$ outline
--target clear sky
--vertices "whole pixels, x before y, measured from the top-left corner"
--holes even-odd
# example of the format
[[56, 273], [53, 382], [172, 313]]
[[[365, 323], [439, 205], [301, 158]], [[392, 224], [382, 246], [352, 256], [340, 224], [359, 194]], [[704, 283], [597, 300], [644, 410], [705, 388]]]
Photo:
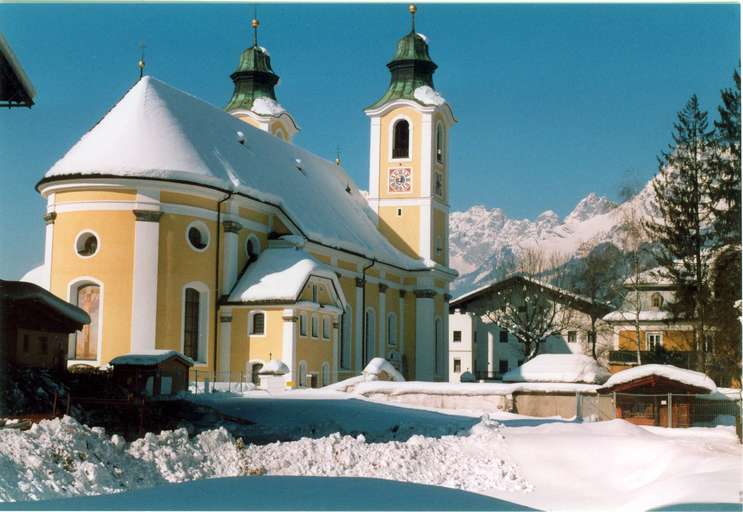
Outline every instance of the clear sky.
[[[448, 99], [459, 122], [450, 137], [451, 209], [462, 210], [476, 204], [502, 208], [509, 216], [532, 217], [549, 208], [564, 216], [590, 191], [613, 197], [627, 170], [648, 178], [656, 171], [656, 156], [669, 142], [674, 115], [695, 92], [705, 108], [716, 113], [720, 89], [732, 85], [732, 73], [740, 58], [739, 6], [735, 5], [420, 5], [417, 17], [417, 30], [429, 37], [431, 57], [439, 66], [434, 78], [436, 88]], [[139, 43], [146, 43], [147, 73], [220, 107], [226, 104], [233, 90], [229, 75], [235, 68], [241, 51], [251, 43], [251, 4], [19, 5], [0, 4], [0, 27], [37, 90], [37, 106], [0, 112], [0, 278], [13, 279], [43, 261], [43, 203], [33, 187], [51, 165], [109, 110], [136, 80]], [[361, 110], [384, 94], [390, 76], [386, 67], [399, 38], [410, 30], [406, 4], [346, 5], [278, 4], [257, 6], [261, 25], [259, 42], [271, 52], [273, 68], [282, 78], [276, 92], [281, 103], [294, 114], [302, 129], [294, 142], [332, 160], [340, 147], [345, 167], [363, 189], [368, 182], [369, 122]]]

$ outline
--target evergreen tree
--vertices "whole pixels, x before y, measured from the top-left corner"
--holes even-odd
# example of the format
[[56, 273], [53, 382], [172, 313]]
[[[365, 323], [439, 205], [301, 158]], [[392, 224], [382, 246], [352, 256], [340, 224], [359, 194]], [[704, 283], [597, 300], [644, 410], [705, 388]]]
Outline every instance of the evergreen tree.
[[712, 219], [710, 205], [712, 169], [715, 151], [715, 140], [707, 120], [707, 112], [703, 111], [695, 94], [677, 115], [673, 133], [674, 143], [659, 158], [659, 175], [653, 184], [656, 203], [661, 218], [645, 222], [645, 227], [650, 235], [660, 246], [657, 256], [659, 264], [664, 267], [675, 286], [675, 301], [668, 307], [675, 317], [691, 320], [695, 325], [692, 350], [697, 352], [696, 362], [698, 369], [703, 370], [705, 365], [706, 336], [710, 299], [708, 249], [712, 242], [713, 233], [709, 228]]
[[734, 88], [725, 89], [721, 91], [722, 104], [718, 108], [720, 120], [715, 122], [716, 133], [720, 151], [715, 163], [715, 179], [710, 191], [712, 203], [715, 207], [715, 217], [714, 226], [718, 239], [718, 245], [737, 244], [741, 243], [741, 115], [740, 92], [740, 76], [739, 71], [735, 70], [733, 75], [734, 81]]

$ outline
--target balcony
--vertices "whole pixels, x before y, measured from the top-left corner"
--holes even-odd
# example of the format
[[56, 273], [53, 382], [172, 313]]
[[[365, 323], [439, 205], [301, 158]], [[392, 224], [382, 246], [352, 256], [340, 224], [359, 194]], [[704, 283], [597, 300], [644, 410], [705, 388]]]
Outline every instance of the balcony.
[[[682, 368], [693, 369], [695, 361], [695, 353], [690, 351], [671, 351], [660, 349], [661, 350], [644, 351], [640, 351], [640, 355], [642, 364], [670, 364]], [[632, 365], [636, 364], [637, 358], [637, 353], [633, 350], [619, 350], [609, 352], [609, 364], [626, 365]]]

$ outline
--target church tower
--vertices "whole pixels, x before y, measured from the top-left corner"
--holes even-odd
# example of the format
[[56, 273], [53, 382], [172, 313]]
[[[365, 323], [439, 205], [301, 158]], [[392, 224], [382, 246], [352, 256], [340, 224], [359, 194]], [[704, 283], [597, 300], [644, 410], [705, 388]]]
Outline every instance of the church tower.
[[263, 47], [258, 45], [258, 28], [260, 24], [257, 19], [252, 19], [253, 35], [253, 46], [246, 49], [242, 52], [238, 67], [230, 76], [234, 84], [234, 93], [224, 110], [242, 120], [258, 128], [273, 134], [290, 143], [299, 129], [293, 117], [278, 103], [274, 89], [279, 80], [279, 76], [275, 74], [271, 66], [271, 60], [268, 51]]
[[448, 266], [448, 219], [449, 213], [448, 190], [448, 152], [449, 130], [456, 121], [446, 100], [434, 89], [433, 76], [437, 66], [430, 57], [427, 38], [415, 30], [415, 5], [409, 5], [413, 29], [398, 42], [395, 54], [387, 66], [391, 74], [390, 84], [385, 95], [364, 110], [371, 122], [369, 191], [368, 200], [372, 209], [377, 212], [380, 231], [398, 248], [410, 255]]

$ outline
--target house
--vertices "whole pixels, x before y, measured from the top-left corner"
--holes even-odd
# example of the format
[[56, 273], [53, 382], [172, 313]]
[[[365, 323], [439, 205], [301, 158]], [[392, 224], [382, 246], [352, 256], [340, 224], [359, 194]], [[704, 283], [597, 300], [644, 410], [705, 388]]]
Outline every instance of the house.
[[647, 425], [677, 427], [689, 427], [693, 425], [695, 417], [695, 394], [708, 394], [716, 391], [716, 384], [705, 374], [669, 365], [646, 364], [617, 372], [598, 391], [602, 395], [612, 394], [615, 398], [616, 416], [638, 425]]
[[68, 341], [70, 334], [88, 328], [90, 321], [88, 314], [81, 309], [64, 301], [51, 293], [32, 283], [0, 280], [0, 361], [3, 365], [0, 369], [0, 373], [7, 374], [6, 365], [22, 368], [44, 368], [61, 371], [65, 369], [68, 351]]
[[180, 353], [170, 350], [149, 350], [115, 357], [110, 363], [113, 368], [113, 381], [137, 396], [145, 396], [149, 398], [158, 398], [169, 397], [188, 390], [189, 376], [189, 370], [194, 364], [192, 360]]
[[14, 108], [15, 107], [26, 107], [30, 108], [34, 103], [34, 98], [36, 94], [34, 88], [6, 39], [0, 33], [0, 107]]
[[154, 78], [144, 75], [43, 177], [36, 188], [46, 202], [45, 257], [43, 265], [31, 273], [43, 287], [88, 311], [94, 327], [76, 336], [70, 362], [101, 366], [121, 355], [156, 350], [178, 351], [192, 359], [199, 376], [212, 380], [246, 380], [271, 359], [282, 360], [290, 370], [283, 376], [287, 387], [310, 385], [309, 379], [332, 382], [358, 374], [377, 355], [396, 361], [404, 376], [421, 380], [446, 380], [448, 376], [445, 336], [448, 319], [449, 284], [458, 274], [448, 266], [448, 139], [455, 121], [449, 104], [432, 88], [435, 68], [425, 37], [412, 30], [400, 39], [389, 67], [391, 78], [387, 92], [365, 110], [371, 126], [368, 194], [364, 195], [339, 163], [326, 160], [291, 143], [300, 126], [278, 101], [275, 89], [279, 79], [268, 52], [254, 39], [231, 76], [235, 90], [224, 111]]
[[604, 316], [603, 320], [611, 326], [613, 350], [609, 354], [609, 367], [612, 372], [620, 371], [637, 365], [637, 324], [640, 332], [639, 348], [642, 363], [671, 362], [678, 367], [691, 368], [694, 363], [693, 357], [694, 323], [689, 320], [675, 318], [666, 306], [674, 300], [674, 286], [668, 274], [662, 267], [657, 267], [625, 280], [624, 287], [628, 290], [621, 308]]
[[[521, 366], [525, 359], [524, 348], [514, 334], [496, 324], [487, 314], [488, 309], [495, 307], [505, 294], [519, 294], [524, 289], [556, 304], [555, 330], [540, 344], [539, 353], [591, 354], [591, 315], [599, 319], [609, 311], [609, 307], [602, 303], [595, 303], [587, 298], [523, 275], [515, 275], [467, 293], [450, 302], [449, 329], [449, 352], [450, 382], [459, 382], [463, 373], [472, 372], [477, 380], [496, 380], [508, 371]], [[599, 321], [597, 325], [597, 343], [603, 353], [609, 341], [604, 338], [605, 326]]]

